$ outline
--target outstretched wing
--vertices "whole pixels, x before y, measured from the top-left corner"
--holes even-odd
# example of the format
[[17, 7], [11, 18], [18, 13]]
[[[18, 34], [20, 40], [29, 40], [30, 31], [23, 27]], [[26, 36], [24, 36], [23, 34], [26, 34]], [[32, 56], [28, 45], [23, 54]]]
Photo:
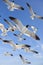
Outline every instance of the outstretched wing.
[[43, 19], [43, 17], [41, 16], [36, 15], [37, 18], [42, 19]]
[[40, 40], [40, 38], [34, 33], [27, 29], [24, 34], [33, 38], [37, 40]]
[[34, 14], [33, 10], [29, 3], [26, 3], [29, 8], [31, 14]]
[[21, 31], [23, 28], [24, 27], [20, 20], [19, 20], [15, 18], [10, 16], [9, 18], [13, 21], [14, 21], [14, 22], [16, 25], [19, 31]]
[[11, 27], [13, 27], [12, 23], [7, 21], [6, 19], [3, 20]]
[[32, 63], [26, 60], [28, 59], [24, 59], [24, 58], [20, 53], [19, 56], [25, 65], [26, 62], [26, 64], [30, 64]]

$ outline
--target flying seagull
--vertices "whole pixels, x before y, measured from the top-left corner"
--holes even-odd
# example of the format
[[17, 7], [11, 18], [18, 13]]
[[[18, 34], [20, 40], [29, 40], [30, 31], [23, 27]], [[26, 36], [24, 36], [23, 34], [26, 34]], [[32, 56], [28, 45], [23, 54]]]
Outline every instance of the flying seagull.
[[10, 27], [6, 30], [10, 31], [14, 31], [17, 30], [17, 27], [15, 26], [10, 22], [5, 19], [4, 20], [9, 26]]
[[19, 55], [19, 56], [24, 64], [31, 64], [31, 62], [30, 62], [26, 59], [20, 54]]
[[12, 56], [14, 55], [8, 52], [5, 52], [4, 55], [7, 56]]
[[43, 19], [43, 17], [36, 14], [33, 10], [29, 3], [26, 3], [30, 11], [31, 17], [31, 18], [33, 21], [35, 17], [36, 18]]
[[21, 33], [21, 36], [23, 34], [29, 37], [31, 37], [37, 40], [40, 40], [40, 38], [33, 32], [29, 30], [27, 29], [29, 28], [25, 28], [27, 27], [23, 25], [19, 19], [15, 18], [10, 16], [9, 18], [16, 24], [16, 26]]
[[18, 9], [23, 10], [25, 9], [21, 6], [16, 4], [15, 3], [8, 0], [3, 0], [6, 4], [7, 6], [8, 4], [8, 8], [10, 11], [14, 11], [14, 9], [17, 9], [20, 10]]
[[6, 43], [10, 45], [13, 49], [14, 51], [18, 49], [18, 50], [21, 49], [22, 49], [26, 52], [32, 52], [36, 54], [38, 54], [38, 52], [34, 50], [31, 50], [30, 47], [32, 46], [25, 44], [16, 44], [11, 40], [3, 40], [1, 37], [0, 40], [2, 40], [6, 45]]
[[0, 29], [2, 32], [3, 33], [0, 35], [5, 36], [7, 35], [7, 31], [3, 24], [1, 22], [0, 25]]
[[1, 37], [0, 40], [1, 40], [5, 43], [3, 44], [9, 44], [14, 50], [18, 49], [22, 49], [26, 47], [30, 47], [31, 46], [26, 44], [22, 44], [18, 45], [20, 44], [16, 44], [11, 40], [3, 40]]

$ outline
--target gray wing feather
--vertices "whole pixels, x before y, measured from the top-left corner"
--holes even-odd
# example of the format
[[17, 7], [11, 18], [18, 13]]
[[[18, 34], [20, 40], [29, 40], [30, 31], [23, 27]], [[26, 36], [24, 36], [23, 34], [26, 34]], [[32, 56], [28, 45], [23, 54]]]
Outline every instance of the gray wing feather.
[[19, 30], [21, 31], [23, 28], [24, 27], [20, 20], [17, 19], [13, 17], [9, 17], [13, 22], [14, 20], [14, 22]]

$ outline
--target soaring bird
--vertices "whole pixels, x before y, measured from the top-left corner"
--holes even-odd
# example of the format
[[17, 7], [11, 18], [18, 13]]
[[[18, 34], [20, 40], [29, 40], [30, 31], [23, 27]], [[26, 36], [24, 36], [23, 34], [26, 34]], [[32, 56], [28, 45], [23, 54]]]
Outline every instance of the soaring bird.
[[36, 14], [33, 10], [29, 3], [26, 3], [30, 11], [32, 21], [33, 20], [35, 19], [33, 18], [43, 19], [43, 17]]
[[24, 64], [31, 64], [31, 62], [30, 62], [26, 59], [20, 54], [19, 55], [19, 56]]
[[40, 38], [33, 32], [29, 30], [27, 29], [29, 28], [25, 28], [27, 27], [23, 25], [19, 19], [15, 18], [10, 16], [9, 18], [16, 24], [16, 26], [21, 33], [19, 34], [22, 35], [23, 34], [29, 37], [29, 36], [37, 40], [40, 40]]
[[7, 6], [8, 4], [8, 8], [10, 11], [14, 11], [14, 9], [17, 9], [20, 10], [18, 9], [23, 10], [25, 9], [21, 6], [16, 4], [15, 3], [8, 0], [3, 0], [6, 4]]
[[16, 44], [11, 40], [3, 40], [1, 37], [0, 40], [2, 40], [6, 45], [6, 43], [10, 45], [13, 49], [13, 50], [22, 49], [26, 52], [32, 52], [36, 54], [38, 54], [38, 52], [34, 50], [31, 50], [30, 47], [32, 46], [25, 44]]

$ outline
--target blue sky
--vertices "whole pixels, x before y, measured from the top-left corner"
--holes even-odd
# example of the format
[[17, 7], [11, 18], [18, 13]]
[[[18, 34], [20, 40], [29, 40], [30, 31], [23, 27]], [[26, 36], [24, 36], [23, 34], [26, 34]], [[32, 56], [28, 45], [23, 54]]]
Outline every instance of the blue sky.
[[[16, 43], [23, 44], [27, 44], [31, 45], [31, 49], [34, 49], [38, 51], [39, 53], [39, 55], [38, 55], [31, 53], [27, 53], [22, 50], [20, 50], [12, 51], [12, 48], [8, 45], [3, 44], [2, 40], [1, 42], [0, 40], [0, 65], [23, 65], [23, 64], [19, 57], [19, 54], [21, 54], [31, 62], [31, 64], [29, 65], [43, 65], [43, 29], [42, 31], [43, 25], [43, 20], [36, 19], [36, 17], [33, 21], [32, 19], [31, 21], [30, 14], [29, 10], [26, 4], [27, 1], [32, 7], [35, 12], [39, 15], [43, 16], [43, 0], [14, 0], [16, 2], [14, 3], [16, 3], [24, 7], [24, 11], [19, 10], [15, 10], [12, 12], [8, 10], [6, 4], [2, 1], [4, 0], [0, 0], [0, 15], [1, 15], [0, 19], [0, 23], [4, 24], [4, 25], [7, 29], [8, 26], [4, 21], [3, 19], [6, 18], [9, 22], [13, 22], [7, 17], [12, 16], [21, 20], [21, 22], [25, 25], [29, 24], [30, 25], [34, 25], [37, 29], [38, 27], [38, 30], [36, 34], [40, 37], [40, 41], [35, 40], [32, 38], [25, 36], [24, 36], [26, 39], [26, 41], [23, 41], [19, 42], [17, 38], [15, 36], [14, 37], [12, 32], [8, 32], [8, 36], [4, 37], [0, 35], [0, 37], [2, 37], [4, 39], [8, 39], [12, 40]], [[14, 54], [14, 56], [12, 57], [8, 56], [4, 56], [3, 53], [7, 51], [9, 51], [9, 52]], [[15, 34], [16, 32], [19, 33], [17, 31], [14, 31]], [[0, 33], [1, 35], [1, 30]], [[12, 1], [14, 1], [12, 0], [10, 0]]]

